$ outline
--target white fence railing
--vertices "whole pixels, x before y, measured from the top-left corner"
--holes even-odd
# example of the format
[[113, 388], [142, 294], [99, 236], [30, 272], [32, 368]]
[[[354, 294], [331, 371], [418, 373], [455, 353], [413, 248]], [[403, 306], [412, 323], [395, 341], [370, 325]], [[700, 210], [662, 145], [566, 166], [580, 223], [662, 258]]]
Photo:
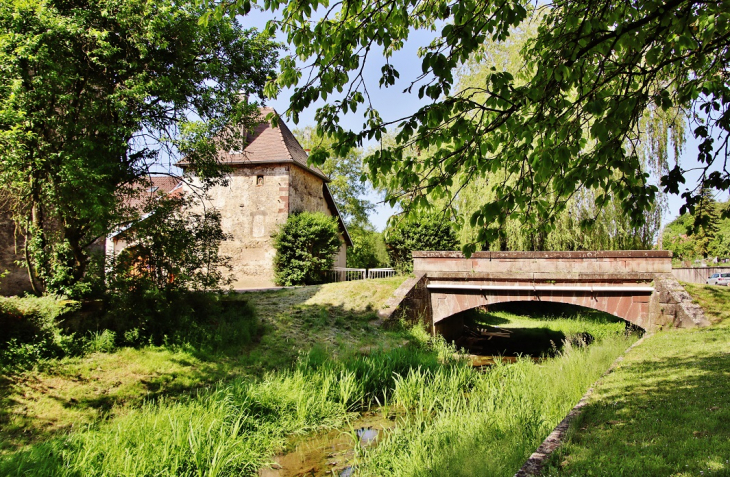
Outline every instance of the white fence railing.
[[395, 270], [390, 268], [365, 269], [363, 268], [351, 268], [335, 267], [331, 270], [324, 272], [325, 281], [330, 282], [337, 282], [358, 280], [371, 279], [390, 277], [395, 275]]
[[396, 272], [393, 268], [373, 268], [368, 270], [367, 277], [368, 279], [381, 278], [385, 278], [395, 276]]

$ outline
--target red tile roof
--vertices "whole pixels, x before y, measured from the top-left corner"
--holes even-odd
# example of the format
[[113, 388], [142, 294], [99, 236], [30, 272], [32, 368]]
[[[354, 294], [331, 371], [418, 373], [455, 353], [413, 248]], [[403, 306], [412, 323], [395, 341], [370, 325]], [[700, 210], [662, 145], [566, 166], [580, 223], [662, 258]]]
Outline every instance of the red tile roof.
[[132, 207], [141, 209], [145, 205], [154, 197], [162, 193], [167, 194], [174, 194], [183, 193], [183, 189], [179, 188], [182, 184], [181, 178], [174, 176], [149, 176], [141, 179], [133, 185], [133, 189], [137, 190], [141, 190], [141, 192], [126, 200], [127, 205]]
[[[319, 169], [307, 164], [308, 155], [284, 122], [280, 120], [277, 127], [271, 127], [270, 123], [265, 118], [270, 113], [279, 114], [272, 108], [260, 107], [261, 121], [247, 139], [247, 143], [242, 152], [219, 151], [219, 156], [222, 163], [229, 165], [261, 164], [270, 163], [292, 163], [318, 176], [325, 182], [329, 182], [329, 178]], [[184, 168], [187, 164], [184, 159], [177, 164]]]

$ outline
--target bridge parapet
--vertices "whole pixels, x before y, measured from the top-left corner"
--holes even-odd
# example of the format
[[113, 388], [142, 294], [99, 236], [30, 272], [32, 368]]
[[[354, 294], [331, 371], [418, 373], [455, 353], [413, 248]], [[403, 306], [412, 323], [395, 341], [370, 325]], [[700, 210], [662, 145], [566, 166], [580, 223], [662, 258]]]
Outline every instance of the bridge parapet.
[[408, 281], [397, 292], [388, 309], [381, 310], [380, 314], [383, 319], [395, 316], [421, 321], [434, 333], [441, 333], [448, 337], [460, 330], [460, 322], [450, 319], [460, 312], [474, 307], [512, 301], [539, 301], [572, 304], [606, 311], [648, 330], [669, 326], [680, 327], [703, 326], [709, 324], [701, 310], [671, 274], [671, 252], [663, 251], [535, 252], [477, 252], [467, 259], [461, 252], [413, 252], [415, 278]]
[[672, 253], [668, 251], [630, 251], [558, 252], [476, 252], [468, 259], [460, 252], [428, 251], [413, 252], [414, 272], [427, 274], [452, 272], [461, 273], [545, 273], [570, 275], [592, 273], [608, 273], [612, 274], [627, 273], [672, 273], [671, 261]]

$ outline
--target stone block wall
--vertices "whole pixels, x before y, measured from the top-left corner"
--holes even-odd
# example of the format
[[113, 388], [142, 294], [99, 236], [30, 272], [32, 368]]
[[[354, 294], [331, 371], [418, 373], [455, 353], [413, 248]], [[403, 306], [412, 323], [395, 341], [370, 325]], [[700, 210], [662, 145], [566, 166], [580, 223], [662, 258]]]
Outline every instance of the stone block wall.
[[220, 210], [222, 230], [231, 237], [221, 244], [220, 254], [230, 257], [232, 284], [233, 288], [246, 288], [269, 287], [274, 285], [273, 260], [275, 253], [273, 238], [288, 216], [290, 192], [289, 179], [290, 165], [249, 165], [244, 168], [235, 168], [230, 175], [228, 187], [217, 186], [210, 189], [205, 206]]
[[435, 251], [433, 252], [413, 252], [414, 272], [430, 273], [434, 272], [487, 273], [517, 273], [548, 274], [562, 273], [566, 276], [587, 273], [623, 273], [632, 272], [655, 273], [671, 273], [671, 252], [665, 251], [606, 251], [584, 252], [476, 252], [467, 260], [461, 252], [451, 252]]
[[672, 274], [657, 275], [654, 281], [655, 291], [650, 300], [648, 318], [654, 328], [674, 327], [679, 328], [688, 328], [700, 326], [710, 326], [709, 322], [700, 306], [693, 302], [691, 297]]
[[677, 280], [684, 282], [705, 284], [707, 279], [714, 273], [730, 273], [730, 267], [695, 267], [691, 268], [687, 267], [688, 268], [673, 268], [672, 273]]
[[410, 323], [414, 323], [421, 322], [429, 332], [432, 332], [432, 321], [430, 295], [426, 287], [428, 281], [425, 275], [421, 274], [407, 279], [402, 283], [392, 296], [385, 304], [382, 309], [378, 311], [378, 315], [381, 321], [390, 324], [396, 323], [402, 319]]

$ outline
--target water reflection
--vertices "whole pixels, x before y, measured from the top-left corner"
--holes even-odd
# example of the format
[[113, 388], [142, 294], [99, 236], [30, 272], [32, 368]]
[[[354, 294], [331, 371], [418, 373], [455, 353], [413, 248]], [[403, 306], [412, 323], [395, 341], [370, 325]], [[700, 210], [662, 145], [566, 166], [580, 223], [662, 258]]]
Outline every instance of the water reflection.
[[377, 444], [380, 437], [384, 430], [393, 428], [395, 424], [394, 418], [388, 419], [378, 412], [368, 412], [354, 422], [345, 430], [335, 430], [313, 435], [302, 436], [292, 439], [287, 446], [288, 450], [274, 457], [274, 461], [270, 468], [264, 468], [259, 471], [259, 477], [337, 476], [344, 477], [353, 476], [356, 469], [357, 459], [354, 442], [356, 440], [360, 448], [371, 447]]

